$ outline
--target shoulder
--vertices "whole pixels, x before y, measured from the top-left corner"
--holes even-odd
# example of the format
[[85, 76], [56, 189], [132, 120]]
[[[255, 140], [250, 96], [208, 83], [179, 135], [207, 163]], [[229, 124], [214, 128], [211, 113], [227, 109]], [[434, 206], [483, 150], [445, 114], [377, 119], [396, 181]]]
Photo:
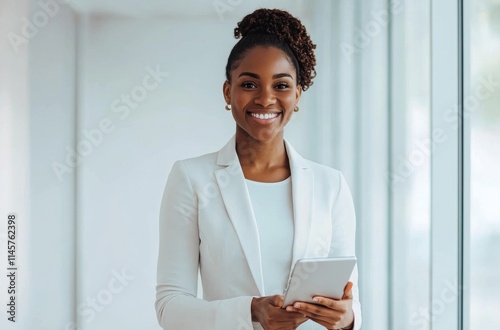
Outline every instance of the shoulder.
[[177, 162], [181, 162], [182, 163], [186, 166], [193, 167], [201, 166], [209, 164], [215, 164], [217, 156], [217, 152], [215, 151], [216, 152], [211, 152], [196, 156], [177, 160]]
[[329, 176], [333, 178], [338, 178], [341, 173], [338, 169], [319, 163], [313, 161], [308, 159], [304, 159], [308, 166], [313, 170], [315, 174], [323, 176]]
[[337, 185], [340, 184], [343, 177], [341, 171], [333, 167], [328, 166], [308, 159], [304, 159], [307, 164], [314, 174], [315, 180], [316, 181], [326, 182]]
[[296, 165], [293, 167], [306, 168], [314, 174], [314, 179], [319, 180], [334, 181], [339, 179], [341, 174], [339, 170], [335, 168], [322, 164], [306, 158], [302, 156], [300, 152], [295, 149], [292, 144], [289, 140], [285, 139], [285, 143], [289, 156], [290, 161]]
[[167, 177], [166, 190], [175, 191], [179, 194], [183, 191], [189, 191], [190, 194], [204, 187], [207, 187], [207, 184], [211, 184], [214, 179], [210, 173], [213, 173], [216, 160], [217, 152], [212, 152], [193, 157], [185, 158], [176, 160], [171, 167]]
[[307, 164], [309, 168], [313, 173], [315, 188], [321, 195], [326, 196], [335, 200], [339, 194], [343, 191], [350, 191], [345, 178], [343, 174], [340, 170], [308, 159], [303, 159]]
[[189, 176], [196, 176], [197, 173], [203, 173], [205, 174], [214, 170], [217, 166], [216, 167], [217, 152], [206, 153], [201, 155], [192, 157], [180, 159], [174, 162], [173, 169], [177, 167], [181, 167], [187, 172]]

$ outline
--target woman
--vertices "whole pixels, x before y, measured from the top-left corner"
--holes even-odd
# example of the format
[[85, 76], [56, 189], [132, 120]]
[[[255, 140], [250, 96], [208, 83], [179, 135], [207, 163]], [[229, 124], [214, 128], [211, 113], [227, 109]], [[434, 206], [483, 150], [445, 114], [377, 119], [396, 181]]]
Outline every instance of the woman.
[[[175, 162], [168, 178], [160, 210], [160, 242], [158, 262], [156, 309], [158, 320], [163, 329], [360, 329], [361, 320], [356, 267], [341, 301], [319, 296], [317, 305], [300, 302], [281, 309], [288, 276], [296, 260], [300, 258], [355, 255], [355, 217], [351, 194], [340, 171], [303, 159], [283, 136], [283, 130], [296, 110], [302, 92], [311, 86], [315, 71], [314, 45], [300, 21], [284, 11], [260, 9], [244, 17], [235, 30], [235, 38], [242, 37], [229, 54], [222, 94], [236, 122], [236, 133], [220, 151]], [[204, 299], [196, 299], [199, 269], [201, 277]]]

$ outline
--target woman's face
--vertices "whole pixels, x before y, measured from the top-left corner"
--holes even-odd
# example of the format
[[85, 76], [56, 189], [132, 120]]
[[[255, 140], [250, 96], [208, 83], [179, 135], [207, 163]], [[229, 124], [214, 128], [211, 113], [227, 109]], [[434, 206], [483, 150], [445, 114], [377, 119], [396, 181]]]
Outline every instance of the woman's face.
[[297, 82], [296, 71], [284, 52], [274, 47], [262, 47], [258, 46], [248, 51], [241, 61], [239, 66], [231, 72], [231, 84], [226, 81], [223, 87], [225, 101], [232, 106], [232, 114], [237, 124], [237, 134], [242, 134], [250, 138], [261, 141], [269, 140], [283, 133], [283, 129], [290, 119], [299, 100], [302, 91]]

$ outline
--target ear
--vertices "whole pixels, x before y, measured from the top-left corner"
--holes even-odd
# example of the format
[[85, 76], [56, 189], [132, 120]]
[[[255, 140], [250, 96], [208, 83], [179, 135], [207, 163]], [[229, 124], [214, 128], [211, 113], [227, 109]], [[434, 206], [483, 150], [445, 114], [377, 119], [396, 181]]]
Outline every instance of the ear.
[[230, 90], [230, 83], [226, 80], [223, 85], [223, 95], [225, 100], [227, 104], [229, 104], [231, 103]]
[[301, 85], [297, 85], [296, 92], [296, 103], [298, 103], [300, 99], [302, 92], [302, 87]]

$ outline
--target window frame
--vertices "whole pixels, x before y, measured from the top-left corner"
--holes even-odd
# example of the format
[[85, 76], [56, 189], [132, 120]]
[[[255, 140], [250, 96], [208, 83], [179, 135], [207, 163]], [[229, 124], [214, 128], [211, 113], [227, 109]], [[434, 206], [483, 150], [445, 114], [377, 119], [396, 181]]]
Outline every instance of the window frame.
[[434, 149], [431, 159], [431, 323], [431, 329], [468, 329], [468, 313], [466, 285], [469, 277], [467, 268], [469, 237], [469, 190], [470, 123], [463, 115], [464, 86], [468, 75], [465, 71], [468, 66], [468, 55], [463, 49], [467, 49], [468, 39], [465, 39], [464, 26], [468, 24], [466, 7], [467, 1], [440, 0], [431, 2], [431, 133], [442, 132], [447, 138]]

